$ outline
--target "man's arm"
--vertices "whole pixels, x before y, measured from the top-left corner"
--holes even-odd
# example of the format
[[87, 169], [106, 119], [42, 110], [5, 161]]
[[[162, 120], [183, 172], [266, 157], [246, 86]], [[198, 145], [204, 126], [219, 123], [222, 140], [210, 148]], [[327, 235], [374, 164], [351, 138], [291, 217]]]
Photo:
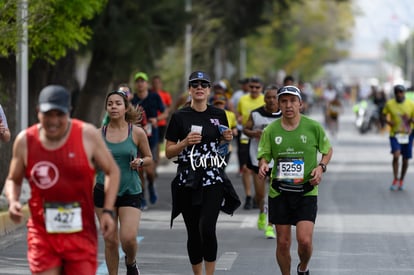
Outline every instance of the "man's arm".
[[[169, 108], [166, 106], [164, 104], [159, 94], [158, 93], [154, 94], [157, 96], [158, 114], [154, 119], [153, 123], [155, 128], [156, 126], [157, 128], [158, 122], [160, 120], [166, 119], [169, 115]], [[152, 118], [151, 119], [152, 121]]]
[[120, 180], [120, 172], [119, 168], [109, 150], [104, 142], [102, 137], [100, 131], [93, 126], [89, 124], [85, 124], [84, 129], [84, 137], [85, 143], [92, 146], [91, 154], [90, 156], [92, 161], [102, 170], [105, 175], [105, 185], [104, 183], [105, 197], [104, 208], [113, 209], [116, 199], [117, 193], [119, 188]]
[[328, 165], [332, 157], [333, 151], [332, 146], [327, 154], [322, 154], [322, 157], [319, 163], [321, 163], [325, 165]]
[[258, 174], [259, 178], [264, 179], [265, 179], [267, 174], [269, 170], [269, 168], [268, 163], [265, 158], [261, 158], [259, 161], [259, 172]]
[[107, 215], [112, 211], [113, 211], [120, 183], [120, 170], [103, 140], [100, 131], [96, 129], [93, 125], [85, 123], [83, 130], [83, 137], [85, 148], [89, 155], [90, 160], [94, 162], [103, 172], [105, 176], [104, 186], [105, 198], [103, 209], [108, 210], [101, 215], [100, 222], [100, 226], [104, 238], [110, 237], [115, 229], [116, 224], [112, 215]]
[[322, 178], [322, 175], [325, 171], [326, 167], [329, 163], [332, 157], [333, 151], [332, 147], [331, 147], [328, 152], [329, 153], [323, 154], [322, 153], [322, 157], [318, 165], [312, 170], [311, 174], [312, 178], [309, 181], [311, 185], [317, 185], [321, 182]]
[[160, 113], [156, 118], [156, 122], [160, 121], [158, 120], [163, 120], [168, 118], [169, 114], [169, 107], [166, 107], [164, 111], [165, 112]]
[[19, 200], [21, 194], [22, 184], [25, 172], [27, 152], [27, 144], [26, 140], [25, 131], [23, 131], [17, 136], [13, 145], [13, 149], [12, 158], [10, 163], [9, 172], [5, 182], [5, 195], [8, 201], [9, 205], [9, 213], [10, 217], [13, 222], [17, 223], [21, 222], [23, 215], [21, 211], [22, 207]]
[[254, 123], [253, 122], [252, 113], [250, 113], [248, 119], [243, 128], [243, 133], [250, 138], [260, 138], [262, 133], [262, 131], [260, 130], [253, 130]]
[[243, 132], [246, 136], [251, 137], [253, 137], [253, 130], [252, 132], [253, 125], [253, 121], [251, 113], [250, 112], [248, 119], [243, 128]]

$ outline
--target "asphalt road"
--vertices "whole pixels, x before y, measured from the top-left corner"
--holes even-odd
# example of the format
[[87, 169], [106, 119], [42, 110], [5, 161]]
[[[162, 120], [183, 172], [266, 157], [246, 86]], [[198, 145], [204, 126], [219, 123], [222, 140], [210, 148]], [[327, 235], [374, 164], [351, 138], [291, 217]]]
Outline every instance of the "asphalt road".
[[[314, 236], [314, 251], [310, 266], [311, 274], [329, 275], [333, 274], [352, 275], [362, 275], [379, 274], [383, 275], [414, 274], [414, 199], [413, 173], [414, 167], [410, 167], [406, 179], [406, 190], [390, 192], [389, 187], [392, 181], [391, 162], [387, 135], [372, 132], [364, 135], [359, 135], [352, 125], [353, 117], [349, 110], [340, 118], [341, 126], [339, 136], [333, 141], [334, 154], [320, 187], [319, 209]], [[176, 220], [172, 229], [169, 228], [170, 211], [170, 189], [169, 184], [174, 174], [174, 166], [170, 163], [159, 167], [157, 185], [160, 199], [158, 203], [143, 212], [139, 235], [137, 239], [139, 243], [138, 263], [142, 274], [146, 275], [165, 274], [173, 275], [192, 274], [186, 251], [186, 235], [184, 225], [181, 218]], [[219, 241], [219, 247], [216, 275], [280, 274], [275, 258], [275, 240], [268, 240], [264, 238], [263, 232], [256, 229], [258, 211], [238, 209], [234, 216], [220, 215], [217, 232]], [[0, 274], [29, 274], [26, 258], [26, 248], [25, 229], [22, 228], [0, 238]], [[241, 179], [237, 173], [237, 164], [232, 160], [228, 173], [241, 198], [244, 199]], [[104, 261], [102, 240], [100, 240], [99, 269], [98, 274], [106, 274]], [[295, 240], [292, 245], [292, 274], [296, 274], [295, 270], [298, 260]], [[125, 270], [121, 261], [120, 274], [125, 274]], [[314, 118], [320, 120], [320, 115], [316, 114]]]

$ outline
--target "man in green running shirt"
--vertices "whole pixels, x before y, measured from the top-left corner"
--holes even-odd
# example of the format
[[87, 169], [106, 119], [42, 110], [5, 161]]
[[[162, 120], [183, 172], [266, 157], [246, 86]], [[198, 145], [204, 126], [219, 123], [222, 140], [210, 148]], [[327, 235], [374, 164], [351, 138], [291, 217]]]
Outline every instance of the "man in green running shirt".
[[[291, 229], [292, 225], [296, 226], [296, 233], [298, 245], [299, 262], [297, 269], [297, 275], [309, 275], [308, 265], [312, 254], [312, 239], [317, 210], [317, 204], [318, 186], [332, 156], [332, 148], [323, 128], [319, 123], [300, 113], [302, 105], [301, 91], [296, 86], [284, 86], [278, 90], [278, 102], [282, 115], [280, 119], [273, 122], [264, 129], [258, 148], [259, 170], [259, 176], [264, 177], [269, 169], [269, 163], [274, 159], [274, 166], [271, 173], [271, 184], [269, 188], [269, 222], [275, 224], [277, 240], [276, 245], [276, 259], [283, 275], [290, 275], [291, 261], [290, 249], [292, 236]], [[322, 158], [318, 161], [318, 153], [322, 154]]]

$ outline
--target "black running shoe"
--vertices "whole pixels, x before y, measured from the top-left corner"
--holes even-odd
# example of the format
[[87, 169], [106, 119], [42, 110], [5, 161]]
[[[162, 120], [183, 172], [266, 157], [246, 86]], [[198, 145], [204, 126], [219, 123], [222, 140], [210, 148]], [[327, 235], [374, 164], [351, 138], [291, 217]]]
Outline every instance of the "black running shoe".
[[132, 264], [128, 265], [127, 263], [127, 259], [125, 255], [125, 263], [127, 270], [127, 271], [126, 275], [140, 275], [139, 270], [137, 266], [136, 261]]
[[297, 267], [297, 275], [310, 275], [309, 268], [307, 271], [303, 272], [304, 271], [299, 271], [300, 262]]
[[244, 207], [245, 210], [249, 210], [252, 209], [253, 205], [252, 203], [252, 199], [251, 196], [246, 196]]

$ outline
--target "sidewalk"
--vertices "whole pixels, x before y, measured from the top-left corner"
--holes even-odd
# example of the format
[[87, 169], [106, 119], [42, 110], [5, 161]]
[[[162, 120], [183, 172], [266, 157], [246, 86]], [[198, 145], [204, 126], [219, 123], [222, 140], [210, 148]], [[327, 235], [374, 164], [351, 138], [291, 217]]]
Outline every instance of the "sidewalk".
[[6, 198], [4, 194], [0, 194], [0, 237], [13, 231], [17, 229], [22, 226], [25, 226], [30, 214], [28, 209], [27, 202], [30, 196], [30, 188], [28, 182], [25, 180], [22, 186], [22, 191], [20, 199], [20, 202], [24, 205], [22, 210], [24, 218], [20, 224], [16, 224], [10, 219], [8, 211], [8, 203]]

